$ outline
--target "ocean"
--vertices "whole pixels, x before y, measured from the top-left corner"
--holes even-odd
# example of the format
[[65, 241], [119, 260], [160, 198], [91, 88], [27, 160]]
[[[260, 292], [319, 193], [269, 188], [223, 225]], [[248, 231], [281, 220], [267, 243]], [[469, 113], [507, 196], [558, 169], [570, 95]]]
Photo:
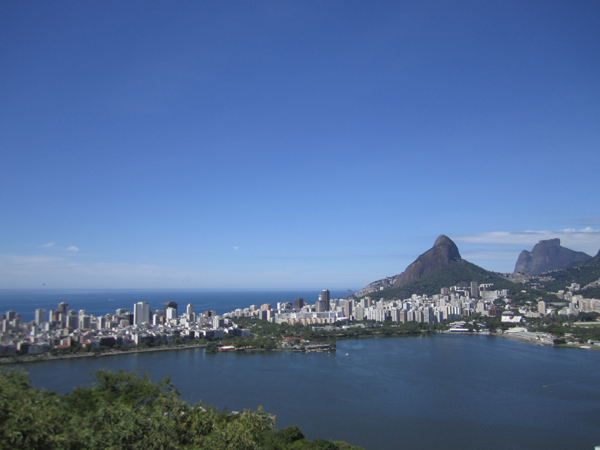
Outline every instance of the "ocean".
[[[100, 316], [114, 312], [119, 308], [127, 308], [132, 311], [135, 303], [142, 301], [148, 302], [152, 310], [163, 309], [166, 302], [173, 301], [178, 304], [179, 314], [185, 311], [186, 306], [191, 303], [195, 312], [202, 312], [206, 310], [213, 310], [220, 314], [240, 308], [267, 303], [274, 305], [278, 302], [292, 302], [299, 296], [309, 303], [315, 303], [322, 290], [213, 290], [209, 289], [197, 290], [141, 290], [137, 289], [121, 290], [68, 290], [56, 289], [14, 290], [0, 289], [0, 312], [4, 313], [8, 310], [12, 310], [22, 315], [22, 321], [26, 322], [34, 320], [35, 309], [42, 308], [48, 310], [57, 309], [59, 302], [69, 303], [69, 309], [84, 310], [91, 315]], [[344, 290], [331, 290], [331, 298], [341, 298], [351, 295]]]

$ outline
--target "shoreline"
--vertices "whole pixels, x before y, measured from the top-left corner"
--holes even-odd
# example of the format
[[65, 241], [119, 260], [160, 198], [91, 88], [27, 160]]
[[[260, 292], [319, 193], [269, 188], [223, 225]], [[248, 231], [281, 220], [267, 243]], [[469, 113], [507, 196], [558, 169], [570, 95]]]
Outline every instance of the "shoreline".
[[50, 355], [46, 354], [9, 357], [0, 359], [0, 365], [20, 364], [29, 363], [84, 358], [95, 358], [143, 353], [149, 353], [165, 351], [172, 351], [204, 348], [206, 344], [199, 344], [197, 345], [188, 345], [177, 347], [167, 347], [140, 349], [136, 349], [101, 353], [78, 353], [62, 355]]
[[543, 346], [549, 346], [553, 347], [556, 346], [552, 343], [548, 343], [538, 340], [534, 340], [516, 336], [514, 336], [509, 333], [504, 333], [502, 334], [494, 334], [494, 336], [502, 337], [520, 341], [522, 342]]
[[[193, 345], [185, 345], [174, 347], [168, 347], [137, 349], [112, 351], [103, 353], [80, 353], [60, 355], [53, 356], [48, 354], [36, 355], [15, 356], [0, 358], [0, 366], [5, 365], [13, 365], [40, 362], [86, 358], [95, 358], [128, 355], [133, 354], [196, 349], [202, 349], [206, 347], [206, 344], [197, 344]], [[499, 334], [491, 333], [472, 332], [458, 333], [450, 333], [447, 331], [438, 331], [437, 334], [477, 335], [482, 336], [496, 336], [516, 340], [535, 345], [557, 347], [564, 348], [600, 350], [600, 347], [597, 348], [593, 346], [589, 347], [582, 345], [569, 345], [565, 344], [555, 345], [551, 343], [538, 340], [534, 340], [512, 335], [508, 333]], [[339, 340], [363, 339], [384, 338], [415, 337], [421, 337], [422, 333], [418, 335], [374, 336], [353, 336], [345, 337]], [[265, 352], [268, 350], [257, 348], [248, 349], [221, 351], [213, 353], [260, 353]], [[268, 351], [289, 351], [299, 353], [312, 353], [312, 351], [304, 352], [291, 349], [277, 348]]]

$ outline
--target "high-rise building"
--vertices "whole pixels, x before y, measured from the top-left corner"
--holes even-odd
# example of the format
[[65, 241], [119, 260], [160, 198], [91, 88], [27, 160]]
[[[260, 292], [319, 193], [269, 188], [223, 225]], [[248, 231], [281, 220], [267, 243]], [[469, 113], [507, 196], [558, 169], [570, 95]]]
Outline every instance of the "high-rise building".
[[326, 289], [324, 289], [321, 294], [320, 296], [320, 300], [321, 300], [324, 302], [325, 306], [325, 311], [329, 311], [330, 309], [330, 291]]
[[63, 312], [61, 313], [66, 314], [68, 309], [68, 303], [64, 302], [62, 302], [58, 304], [58, 312]]
[[97, 330], [101, 330], [105, 328], [107, 328], [107, 319], [104, 317], [102, 316], [97, 318], [96, 327]]
[[545, 315], [547, 312], [547, 307], [546, 302], [542, 301], [539, 301], [538, 304], [538, 309], [539, 313]]
[[133, 325], [139, 325], [143, 323], [150, 323], [150, 305], [146, 302], [139, 302], [134, 305], [134, 316]]
[[357, 306], [354, 311], [354, 314], [355, 320], [359, 321], [364, 320], [364, 308], [361, 306]]
[[295, 309], [302, 309], [302, 308], [304, 305], [304, 300], [301, 298], [296, 298], [294, 303]]
[[194, 308], [192, 304], [191, 303], [187, 305], [186, 311], [188, 315], [188, 316], [193, 314], [194, 312]]
[[350, 301], [345, 301], [345, 304], [343, 305], [344, 311], [344, 316], [348, 318], [350, 318], [352, 315], [352, 302]]
[[65, 327], [75, 329], [79, 328], [79, 319], [77, 315], [67, 315], [66, 318]]
[[423, 310], [423, 322], [429, 324], [429, 323], [433, 323], [434, 321], [433, 309], [430, 307], [424, 307]]
[[167, 307], [166, 310], [166, 320], [169, 321], [173, 320], [177, 320], [178, 316], [177, 313], [177, 309], [173, 307]]
[[47, 310], [45, 309], [40, 308], [35, 310], [35, 321], [37, 325], [39, 325], [45, 322], [46, 322], [47, 312]]
[[480, 297], [479, 296], [479, 287], [477, 282], [473, 281], [472, 281], [470, 285], [471, 285], [471, 297], [476, 298]]
[[177, 303], [173, 301], [168, 301], [170, 302], [165, 303], [164, 308], [165, 316], [169, 317], [167, 311], [169, 308], [173, 308], [175, 310], [174, 315], [176, 319], [178, 316], [178, 307]]
[[91, 327], [91, 317], [88, 315], [83, 314], [85, 315], [79, 315], [79, 329], [90, 329]]
[[153, 312], [152, 320], [152, 324], [156, 326], [157, 325], [164, 324], [165, 316], [165, 314], [163, 310], [157, 310]]

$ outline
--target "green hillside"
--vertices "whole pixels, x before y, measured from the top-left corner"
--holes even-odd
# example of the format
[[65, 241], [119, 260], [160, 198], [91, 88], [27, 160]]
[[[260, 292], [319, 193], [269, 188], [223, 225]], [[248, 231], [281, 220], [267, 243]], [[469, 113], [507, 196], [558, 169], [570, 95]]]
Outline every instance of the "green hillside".
[[[556, 292], [560, 290], [564, 290], [573, 283], [578, 283], [582, 287], [600, 278], [600, 253], [586, 262], [559, 270], [548, 272], [541, 275], [541, 277], [552, 277], [554, 281], [541, 281], [539, 287], [548, 292]], [[531, 282], [538, 282], [535, 278]]]

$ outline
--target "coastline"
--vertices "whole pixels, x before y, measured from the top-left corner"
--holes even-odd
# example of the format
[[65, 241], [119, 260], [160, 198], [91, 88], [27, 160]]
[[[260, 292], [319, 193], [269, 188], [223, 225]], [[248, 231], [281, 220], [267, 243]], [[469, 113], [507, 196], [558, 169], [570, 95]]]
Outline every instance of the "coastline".
[[[47, 354], [16, 356], [0, 358], [0, 365], [12, 365], [39, 362], [86, 358], [95, 358], [143, 353], [147, 353], [184, 350], [205, 348], [207, 344], [194, 344], [192, 345], [183, 345], [172, 347], [148, 348], [143, 349], [119, 350], [100, 353], [79, 353], [60, 355], [51, 355]], [[528, 339], [523, 337], [512, 335], [509, 333], [498, 334], [475, 332], [464, 332], [459, 335], [478, 335], [495, 336], [507, 338], [535, 345], [590, 350], [588, 349], [599, 351], [600, 347], [581, 345], [569, 345], [565, 344], [555, 345], [553, 343], [541, 340]], [[304, 352], [300, 352], [291, 348], [278, 348], [269, 350], [258, 348], [246, 348], [248, 349], [224, 350], [220, 350], [216, 353], [240, 352], [249, 353], [260, 353], [268, 351], [290, 351], [300, 353], [309, 353], [313, 351]], [[395, 338], [402, 337], [420, 337], [422, 334], [417, 335], [365, 336], [350, 336], [342, 338], [340, 340], [355, 339], [369, 339], [387, 337]], [[437, 331], [438, 334], [457, 334], [446, 331]]]
[[505, 333], [501, 334], [494, 334], [494, 336], [497, 336], [511, 339], [515, 340], [536, 345], [545, 346], [554, 346], [554, 344], [552, 343], [546, 342], [539, 340], [534, 340], [512, 335], [509, 333]]
[[166, 351], [170, 351], [185, 350], [203, 348], [207, 345], [204, 344], [197, 344], [193, 345], [184, 345], [176, 347], [167, 347], [140, 349], [124, 350], [113, 351], [101, 353], [78, 353], [62, 355], [52, 355], [46, 354], [8, 357], [0, 359], [0, 365], [20, 364], [38, 362], [70, 359], [89, 358], [95, 358], [142, 353], [148, 353]]

